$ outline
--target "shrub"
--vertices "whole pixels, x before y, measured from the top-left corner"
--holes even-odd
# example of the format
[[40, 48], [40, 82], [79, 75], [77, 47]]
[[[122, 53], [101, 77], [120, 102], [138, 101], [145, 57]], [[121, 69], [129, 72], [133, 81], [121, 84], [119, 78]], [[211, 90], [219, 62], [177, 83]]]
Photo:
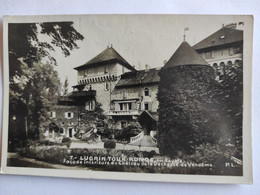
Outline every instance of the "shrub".
[[69, 137], [65, 137], [62, 139], [62, 143], [66, 143], [67, 147], [69, 148], [71, 144], [71, 139]]
[[105, 142], [104, 143], [104, 148], [111, 149], [115, 149], [116, 148], [116, 144], [113, 140], [109, 140]]
[[122, 130], [118, 131], [117, 132], [115, 135], [115, 139], [122, 141], [128, 141], [128, 142], [130, 141], [130, 137], [136, 136], [137, 135], [142, 131], [141, 126], [138, 122], [133, 122], [131, 123]]

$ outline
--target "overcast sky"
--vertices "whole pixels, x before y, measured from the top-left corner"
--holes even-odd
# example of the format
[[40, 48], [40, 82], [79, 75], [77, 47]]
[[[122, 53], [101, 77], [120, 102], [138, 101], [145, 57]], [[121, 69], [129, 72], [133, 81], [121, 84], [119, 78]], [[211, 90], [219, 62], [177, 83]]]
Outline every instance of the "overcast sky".
[[107, 46], [112, 44], [121, 56], [132, 65], [135, 65], [136, 69], [144, 69], [146, 63], [151, 67], [159, 67], [163, 66], [163, 61], [168, 60], [178, 47], [183, 40], [184, 28], [190, 28], [186, 33], [186, 41], [192, 46], [221, 28], [223, 24], [235, 23], [240, 21], [247, 22], [240, 16], [194, 16], [163, 15], [91, 15], [86, 16], [75, 16], [70, 20], [74, 22], [74, 28], [84, 36], [84, 40], [77, 42], [80, 48], [72, 51], [70, 56], [65, 58], [59, 51], [52, 53], [57, 60], [58, 65], [56, 68], [63, 83], [66, 76], [68, 76], [70, 86], [77, 85], [77, 71], [72, 68], [82, 65], [107, 48]]

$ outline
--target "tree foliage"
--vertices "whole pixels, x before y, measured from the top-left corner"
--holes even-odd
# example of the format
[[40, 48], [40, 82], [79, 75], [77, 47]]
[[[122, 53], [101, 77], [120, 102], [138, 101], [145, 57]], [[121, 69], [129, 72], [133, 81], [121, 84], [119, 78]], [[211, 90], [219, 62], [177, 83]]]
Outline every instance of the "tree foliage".
[[221, 129], [225, 128], [220, 126], [220, 115], [219, 110], [220, 106], [219, 102], [214, 98], [217, 91], [215, 80], [213, 78], [213, 71], [210, 67], [200, 66], [179, 66], [181, 67], [176, 67], [161, 74], [161, 81], [159, 85], [159, 90], [158, 94], [159, 106], [158, 140], [159, 147], [161, 152], [171, 156], [175, 156], [179, 150], [185, 153], [192, 153], [196, 147], [203, 143], [215, 143], [219, 138], [221, 134]]
[[[83, 36], [74, 29], [72, 22], [52, 22], [50, 23], [29, 23], [9, 24], [8, 29], [9, 63], [9, 82], [10, 92], [9, 96], [10, 100], [9, 109], [9, 116], [11, 117], [15, 116], [25, 123], [26, 123], [25, 117], [28, 119], [27, 124], [20, 126], [17, 130], [21, 131], [26, 128], [31, 137], [38, 138], [42, 123], [49, 117], [48, 109], [53, 101], [54, 103], [60, 89], [60, 81], [57, 73], [54, 69], [53, 65], [57, 65], [56, 59], [52, 57], [50, 52], [58, 48], [60, 48], [63, 54], [66, 56], [70, 55], [71, 50], [78, 47], [76, 43], [77, 40], [83, 40]], [[46, 38], [39, 38], [43, 36]], [[21, 125], [20, 123], [15, 126]]]
[[223, 75], [223, 80], [219, 84], [220, 92], [217, 97], [220, 99], [222, 106], [222, 112], [224, 116], [226, 123], [228, 124], [230, 136], [226, 136], [221, 140], [226, 142], [225, 138], [229, 138], [228, 142], [235, 145], [238, 150], [238, 153], [242, 154], [242, 130], [243, 98], [243, 61], [236, 61], [235, 63], [231, 64], [225, 66], [225, 75]]
[[63, 95], [66, 95], [68, 93], [69, 87], [68, 89], [69, 86], [68, 77], [66, 76], [63, 86]]

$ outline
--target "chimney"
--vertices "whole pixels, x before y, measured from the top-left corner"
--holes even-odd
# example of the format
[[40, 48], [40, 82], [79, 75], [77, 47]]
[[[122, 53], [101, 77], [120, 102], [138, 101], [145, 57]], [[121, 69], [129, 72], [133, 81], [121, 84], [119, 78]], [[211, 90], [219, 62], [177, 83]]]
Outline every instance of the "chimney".
[[145, 66], [145, 72], [149, 71], [149, 65], [147, 63]]

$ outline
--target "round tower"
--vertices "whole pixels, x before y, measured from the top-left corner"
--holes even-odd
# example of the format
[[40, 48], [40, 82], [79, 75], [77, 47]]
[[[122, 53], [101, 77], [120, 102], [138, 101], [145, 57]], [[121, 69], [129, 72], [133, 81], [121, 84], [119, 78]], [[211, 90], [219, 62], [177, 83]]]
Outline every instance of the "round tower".
[[158, 145], [161, 153], [169, 156], [174, 157], [178, 154], [186, 153], [191, 154], [194, 150], [196, 146], [206, 142], [214, 142], [216, 139], [217, 131], [215, 125], [218, 119], [216, 112], [218, 105], [213, 96], [215, 83], [214, 76], [214, 70], [207, 63], [188, 43], [184, 41], [161, 70], [159, 71], [160, 80], [158, 96], [159, 106], [158, 137]]

